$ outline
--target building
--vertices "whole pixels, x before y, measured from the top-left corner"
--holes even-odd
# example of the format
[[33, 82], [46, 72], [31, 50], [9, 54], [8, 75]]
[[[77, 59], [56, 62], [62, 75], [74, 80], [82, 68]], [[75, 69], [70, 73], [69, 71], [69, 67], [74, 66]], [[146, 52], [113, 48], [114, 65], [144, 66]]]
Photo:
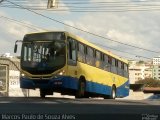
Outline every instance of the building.
[[159, 80], [160, 80], [160, 65], [153, 65], [153, 78]]
[[160, 56], [158, 57], [154, 57], [153, 60], [153, 65], [160, 65]]
[[156, 57], [154, 57], [152, 63], [153, 61], [153, 71], [152, 69], [153, 74], [153, 78], [159, 80], [160, 80], [160, 56]]
[[0, 91], [1, 95], [8, 96], [14, 96], [15, 94], [18, 95], [22, 93], [22, 91], [19, 86], [20, 69], [20, 60], [16, 58], [4, 56], [1, 56], [0, 59], [0, 84], [1, 82]]
[[129, 74], [130, 84], [135, 84], [136, 81], [145, 79], [146, 78], [152, 78], [152, 65], [147, 63], [140, 61], [142, 62], [130, 61], [129, 64], [130, 62], [129, 67]]

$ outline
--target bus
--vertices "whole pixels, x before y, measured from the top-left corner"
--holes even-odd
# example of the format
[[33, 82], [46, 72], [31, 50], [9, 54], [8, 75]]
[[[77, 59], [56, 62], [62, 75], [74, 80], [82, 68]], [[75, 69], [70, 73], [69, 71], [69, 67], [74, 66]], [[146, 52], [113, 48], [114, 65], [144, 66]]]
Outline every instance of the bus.
[[[53, 95], [54, 92], [58, 92], [64, 95], [72, 95], [76, 98], [102, 97], [105, 99], [114, 99], [118, 97], [125, 97], [129, 95], [129, 84], [128, 65], [128, 61], [117, 56], [108, 51], [89, 42], [77, 36], [65, 31], [52, 31], [50, 32], [43, 32], [27, 34], [24, 37], [22, 41], [21, 54], [21, 63], [20, 61], [21, 66], [20, 87], [24, 89], [40, 89], [40, 97], [44, 98], [47, 95]], [[17, 52], [18, 41], [15, 41], [15, 47], [14, 52]]]

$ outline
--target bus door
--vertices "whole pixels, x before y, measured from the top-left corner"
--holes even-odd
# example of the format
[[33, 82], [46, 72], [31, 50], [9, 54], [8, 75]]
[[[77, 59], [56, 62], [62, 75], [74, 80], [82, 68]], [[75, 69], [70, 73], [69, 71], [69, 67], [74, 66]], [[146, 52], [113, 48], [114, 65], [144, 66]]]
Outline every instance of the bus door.
[[68, 50], [67, 48], [68, 52], [68, 59], [67, 57], [68, 61], [68, 75], [73, 77], [76, 78], [77, 78], [77, 51], [76, 47], [77, 49], [76, 42], [74, 39], [70, 38], [67, 39], [68, 41], [67, 45], [68, 43], [68, 48], [67, 46]]

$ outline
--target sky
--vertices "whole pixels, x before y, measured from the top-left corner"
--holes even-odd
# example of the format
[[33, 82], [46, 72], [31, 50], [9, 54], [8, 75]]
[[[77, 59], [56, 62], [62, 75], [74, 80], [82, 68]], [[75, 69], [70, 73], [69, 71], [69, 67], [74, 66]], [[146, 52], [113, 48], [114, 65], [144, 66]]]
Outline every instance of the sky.
[[[68, 31], [81, 37], [119, 56], [127, 59], [140, 60], [148, 60], [154, 57], [160, 56], [160, 21], [160, 0], [119, 0], [117, 3], [117, 0], [59, 0], [58, 4], [58, 8], [47, 9], [47, 0], [4, 0], [0, 5], [0, 54], [9, 53], [14, 56], [20, 56], [20, 43], [19, 45], [18, 52], [14, 54], [14, 45], [16, 40], [22, 40], [24, 35], [28, 33], [44, 31], [45, 30], [50, 30], [52, 31], [57, 30]], [[102, 36], [109, 39], [105, 39], [98, 37], [92, 35], [64, 25], [66, 24], [91, 33]], [[31, 11], [25, 10], [27, 9], [13, 8], [19, 5], [23, 8], [26, 6], [31, 7]], [[124, 44], [127, 44], [141, 48], [141, 49], [136, 48], [125, 45], [120, 44], [111, 40], [117, 41]], [[37, 14], [33, 13], [34, 11], [50, 18], [43, 17]], [[150, 52], [143, 49], [152, 50], [157, 52]], [[12, 21], [14, 19], [20, 22]], [[55, 22], [55, 20], [60, 22], [62, 23]]]

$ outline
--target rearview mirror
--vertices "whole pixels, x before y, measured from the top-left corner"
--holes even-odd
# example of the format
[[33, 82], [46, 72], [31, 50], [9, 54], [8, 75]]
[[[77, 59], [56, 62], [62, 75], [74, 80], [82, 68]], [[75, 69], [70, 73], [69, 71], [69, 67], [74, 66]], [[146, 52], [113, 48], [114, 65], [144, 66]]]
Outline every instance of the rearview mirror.
[[18, 52], [17, 51], [17, 49], [18, 45], [16, 44], [15, 43], [14, 49], [14, 53]]
[[17, 42], [22, 42], [22, 40], [17, 40], [15, 43], [14, 49], [14, 53], [18, 52], [17, 51], [17, 46], [18, 48]]

